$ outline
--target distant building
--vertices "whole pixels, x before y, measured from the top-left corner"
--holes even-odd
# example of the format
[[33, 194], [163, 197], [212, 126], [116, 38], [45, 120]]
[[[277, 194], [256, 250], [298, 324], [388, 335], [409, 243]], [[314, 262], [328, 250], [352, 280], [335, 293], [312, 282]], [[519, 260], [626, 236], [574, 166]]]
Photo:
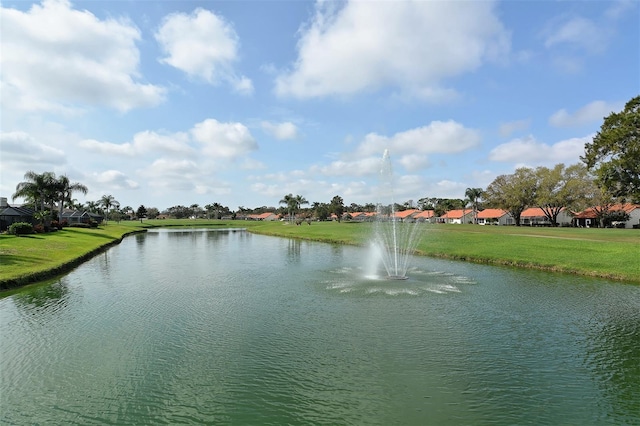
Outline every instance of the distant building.
[[477, 215], [477, 223], [480, 225], [514, 225], [515, 223], [514, 219], [508, 211], [500, 209], [486, 209], [481, 211]]
[[[635, 227], [640, 228], [640, 205], [627, 203], [623, 204], [618, 204], [611, 206], [607, 212], [623, 211], [629, 215], [629, 220], [624, 223], [624, 228], [629, 229]], [[579, 227], [595, 227], [599, 226], [599, 213], [603, 209], [599, 207], [597, 208], [589, 208], [581, 212], [575, 214], [573, 218], [573, 225]]]
[[34, 210], [26, 207], [13, 207], [6, 204], [6, 197], [5, 200], [6, 207], [0, 207], [0, 231], [5, 232], [13, 223], [24, 222], [29, 223], [35, 226]]
[[[542, 209], [537, 207], [532, 207], [524, 210], [521, 214], [521, 225], [526, 226], [552, 226], [551, 222]], [[573, 217], [567, 209], [562, 208], [556, 220], [558, 226], [566, 226], [572, 224]]]
[[436, 223], [458, 224], [469, 223], [473, 221], [473, 211], [470, 209], [457, 209], [455, 210], [451, 210], [436, 219]]

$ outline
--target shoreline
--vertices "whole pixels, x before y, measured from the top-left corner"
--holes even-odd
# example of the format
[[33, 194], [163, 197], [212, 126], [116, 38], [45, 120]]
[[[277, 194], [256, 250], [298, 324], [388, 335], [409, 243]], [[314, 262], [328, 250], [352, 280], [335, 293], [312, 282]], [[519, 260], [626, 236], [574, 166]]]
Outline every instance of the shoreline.
[[[127, 230], [106, 243], [85, 252], [61, 264], [54, 267], [10, 278], [0, 279], [0, 297], [7, 292], [54, 278], [67, 273], [99, 254], [120, 243], [128, 236], [146, 232], [151, 228], [172, 228], [176, 227], [193, 228], [200, 226], [209, 227], [232, 226], [227, 222], [217, 222], [208, 221], [201, 223], [195, 223], [189, 222], [177, 224], [171, 223], [156, 223], [130, 224], [132, 229]], [[640, 280], [621, 274], [616, 274], [597, 270], [587, 271], [555, 264], [544, 264], [536, 263], [532, 260], [522, 261], [510, 259], [481, 257], [471, 255], [429, 251], [418, 249], [413, 255], [474, 263], [493, 266], [535, 270], [601, 279], [633, 284], [640, 284]], [[338, 239], [320, 235], [297, 235], [289, 232], [296, 227], [287, 229], [287, 232], [280, 232], [271, 226], [263, 226], [259, 223], [252, 223], [251, 226], [244, 226], [245, 231], [252, 233], [283, 238], [289, 238], [333, 244], [344, 244], [358, 246], [364, 245], [357, 235], [347, 235], [343, 238]], [[280, 230], [285, 231], [286, 227]]]
[[145, 228], [124, 233], [120, 237], [110, 241], [96, 248], [90, 250], [75, 258], [55, 267], [31, 273], [15, 278], [11, 278], [0, 280], [0, 295], [5, 292], [18, 289], [29, 285], [52, 279], [58, 276], [67, 274], [77, 267], [99, 254], [104, 252], [110, 248], [121, 243], [125, 237], [136, 234], [148, 232]]

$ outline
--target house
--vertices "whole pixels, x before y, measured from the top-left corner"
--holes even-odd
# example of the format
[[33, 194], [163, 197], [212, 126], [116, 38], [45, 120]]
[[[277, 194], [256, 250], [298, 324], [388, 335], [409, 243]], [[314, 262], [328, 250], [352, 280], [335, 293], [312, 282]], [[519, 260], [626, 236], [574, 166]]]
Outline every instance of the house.
[[79, 223], [87, 223], [94, 222], [101, 223], [103, 220], [103, 216], [93, 213], [87, 211], [69, 210], [64, 210], [60, 216], [60, 220], [61, 222], [66, 220], [68, 224]]
[[[532, 207], [524, 210], [521, 214], [521, 225], [526, 226], [551, 226], [551, 222], [542, 209], [538, 207]], [[573, 217], [567, 209], [562, 208], [556, 219], [558, 226], [568, 225], [572, 223]]]
[[454, 210], [450, 210], [443, 215], [436, 219], [436, 223], [460, 224], [465, 223], [469, 223], [473, 221], [473, 211], [470, 209], [458, 209]]
[[398, 211], [394, 213], [394, 219], [403, 222], [407, 221], [408, 222], [414, 221], [414, 216], [421, 211], [414, 209], [406, 209], [408, 210]]
[[269, 221], [273, 221], [278, 220], [279, 216], [275, 213], [271, 212], [264, 212], [266, 213], [257, 214], [253, 214], [247, 215], [246, 219], [248, 220]]
[[640, 205], [627, 203], [627, 204], [622, 205], [623, 210], [630, 216], [629, 220], [625, 222], [625, 228], [630, 229], [628, 228], [633, 228], [640, 229]]
[[477, 213], [477, 224], [482, 225], [514, 225], [515, 223], [514, 219], [508, 211], [500, 209], [486, 209]]
[[413, 219], [419, 222], [424, 222], [435, 223], [436, 218], [434, 210], [422, 210], [424, 211], [420, 211], [414, 215], [413, 214]]
[[7, 205], [4, 208], [0, 207], [0, 231], [5, 232], [13, 223], [24, 222], [29, 223], [35, 226], [36, 222], [34, 216], [35, 210], [25, 207], [14, 207]]
[[[629, 220], [624, 223], [624, 228], [630, 229], [635, 227], [640, 229], [640, 205], [627, 203], [623, 204], [617, 204], [612, 206], [607, 210], [610, 212], [623, 211], [629, 215]], [[600, 221], [598, 217], [603, 208], [599, 207], [597, 208], [589, 208], [574, 215], [573, 220], [573, 226], [582, 227], [598, 227]]]

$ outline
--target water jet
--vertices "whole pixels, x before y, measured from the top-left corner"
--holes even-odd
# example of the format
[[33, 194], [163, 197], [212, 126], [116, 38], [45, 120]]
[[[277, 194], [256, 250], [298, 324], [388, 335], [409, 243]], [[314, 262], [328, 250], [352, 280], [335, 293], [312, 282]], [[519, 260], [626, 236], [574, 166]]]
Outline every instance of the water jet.
[[379, 199], [377, 204], [372, 245], [374, 252], [378, 257], [386, 272], [385, 278], [389, 280], [404, 280], [408, 279], [406, 274], [409, 266], [409, 260], [417, 245], [420, 228], [416, 222], [410, 219], [400, 219], [397, 214], [394, 196], [394, 180], [392, 166], [389, 151], [385, 150], [382, 159], [380, 171]]

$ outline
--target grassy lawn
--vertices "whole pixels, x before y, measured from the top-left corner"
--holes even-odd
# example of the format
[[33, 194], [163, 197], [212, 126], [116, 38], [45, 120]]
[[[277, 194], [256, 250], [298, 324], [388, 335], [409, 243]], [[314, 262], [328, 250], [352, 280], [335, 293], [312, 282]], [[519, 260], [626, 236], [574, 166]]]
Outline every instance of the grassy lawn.
[[[491, 264], [509, 265], [616, 279], [640, 283], [640, 234], [639, 230], [608, 229], [546, 228], [420, 224], [422, 235], [417, 248], [419, 254]], [[104, 247], [118, 242], [124, 235], [151, 227], [183, 226], [194, 227], [243, 227], [252, 232], [270, 235], [345, 244], [366, 245], [371, 234], [372, 224], [356, 223], [313, 222], [311, 226], [270, 222], [199, 220], [146, 220], [142, 223], [134, 222], [109, 223], [96, 229], [67, 228], [58, 232], [20, 237], [0, 235], [0, 290], [44, 279], [56, 274], [65, 272], [93, 255]]]
[[52, 233], [27, 235], [18, 237], [4, 234], [0, 235], [0, 290], [46, 278], [57, 273], [61, 273], [85, 260], [105, 246], [116, 243], [126, 234], [136, 230], [132, 227], [111, 224], [95, 229], [68, 228]]

